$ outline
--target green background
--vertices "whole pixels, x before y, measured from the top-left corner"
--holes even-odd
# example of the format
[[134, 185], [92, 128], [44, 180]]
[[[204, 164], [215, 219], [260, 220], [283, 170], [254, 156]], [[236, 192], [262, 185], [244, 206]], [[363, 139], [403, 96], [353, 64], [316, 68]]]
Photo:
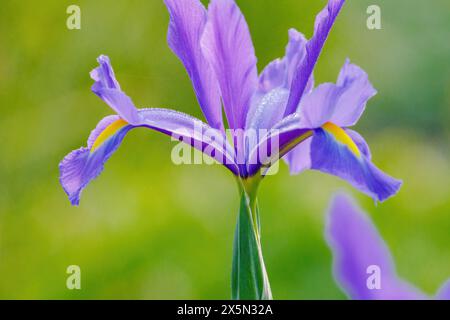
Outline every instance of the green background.
[[[80, 207], [71, 207], [58, 181], [58, 163], [68, 152], [85, 144], [89, 133], [101, 118], [113, 112], [90, 91], [91, 81], [88, 74], [96, 65], [96, 56], [109, 54], [122, 87], [139, 107], [170, 107], [202, 118], [189, 80], [182, 66], [166, 45], [168, 13], [160, 0], [81, 1], [24, 1], [2, 0], [0, 20], [0, 298], [103, 298], [150, 298], [228, 299], [230, 295], [231, 250], [239, 198], [233, 176], [220, 166], [175, 166], [169, 158], [173, 144], [166, 136], [142, 129], [130, 133], [101, 176], [85, 190]], [[333, 281], [331, 270], [331, 255], [323, 237], [325, 213], [332, 195], [338, 190], [346, 190], [354, 195], [374, 220], [393, 252], [400, 275], [431, 295], [450, 274], [450, 129], [450, 3], [446, 0], [423, 1], [419, 0], [348, 1], [333, 30], [316, 69], [316, 82], [334, 81], [346, 57], [365, 69], [379, 93], [369, 104], [366, 112], [356, 128], [371, 145], [375, 163], [388, 173], [405, 181], [398, 196], [378, 205], [336, 178], [314, 171], [291, 177], [284, 162], [278, 174], [264, 180], [259, 196], [263, 233], [263, 250], [275, 298], [292, 299], [346, 298]], [[284, 54], [288, 28], [295, 27], [310, 37], [315, 15], [327, 1], [297, 0], [239, 0], [239, 4], [248, 21], [257, 53], [259, 70], [272, 59]], [[379, 4], [382, 10], [382, 30], [369, 31], [366, 27], [366, 9], [371, 4]], [[80, 265], [82, 274], [82, 290], [66, 289], [66, 267], [72, 264]], [[71, 3], [81, 6], [81, 30], [68, 30], [66, 9]]]

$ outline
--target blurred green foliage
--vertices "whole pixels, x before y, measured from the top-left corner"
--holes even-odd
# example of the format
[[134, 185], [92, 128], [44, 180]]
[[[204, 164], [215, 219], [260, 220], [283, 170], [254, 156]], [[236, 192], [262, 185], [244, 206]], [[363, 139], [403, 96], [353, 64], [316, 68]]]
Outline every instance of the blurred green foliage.
[[[230, 297], [230, 282], [232, 241], [239, 199], [233, 177], [220, 166], [174, 166], [170, 160], [171, 143], [167, 137], [144, 130], [133, 131], [108, 164], [103, 175], [88, 187], [78, 208], [71, 207], [58, 182], [58, 163], [69, 151], [85, 144], [89, 132], [101, 118], [113, 112], [90, 91], [91, 82], [88, 73], [96, 64], [95, 58], [102, 53], [110, 56], [122, 86], [138, 105], [144, 107], [171, 107], [202, 118], [189, 81], [182, 66], [166, 45], [167, 13], [161, 0], [81, 1], [30, 1], [1, 0], [0, 22], [0, 298], [178, 298], [221, 299]], [[446, 0], [360, 0], [348, 1], [332, 32], [316, 70], [317, 82], [334, 81], [346, 57], [366, 69], [380, 94], [369, 103], [367, 111], [356, 129], [370, 142], [376, 163], [387, 172], [404, 180], [404, 186], [398, 196], [378, 206], [337, 179], [313, 171], [292, 178], [283, 163], [279, 173], [263, 183], [259, 198], [261, 211], [265, 259], [275, 297], [288, 299], [345, 298], [332, 279], [331, 256], [323, 237], [325, 212], [332, 194], [341, 188], [352, 192], [372, 216], [393, 252], [401, 275], [428, 293], [433, 293], [450, 274], [450, 155], [449, 151], [450, 93], [450, 3]], [[311, 36], [315, 14], [325, 5], [325, 0], [237, 0], [250, 26], [261, 70], [266, 63], [284, 53], [288, 28], [294, 27]], [[376, 3], [382, 7], [383, 30], [369, 31], [366, 27], [366, 7]], [[82, 271], [82, 290], [68, 291], [65, 286], [67, 265], [78, 264]], [[66, 29], [66, 6], [76, 3], [82, 8], [82, 30]]]

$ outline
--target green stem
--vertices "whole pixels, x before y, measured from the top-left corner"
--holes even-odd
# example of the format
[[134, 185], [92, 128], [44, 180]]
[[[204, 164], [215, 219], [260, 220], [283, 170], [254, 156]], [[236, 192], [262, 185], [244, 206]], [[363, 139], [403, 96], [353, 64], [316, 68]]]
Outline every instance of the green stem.
[[260, 223], [258, 207], [256, 195], [260, 179], [239, 181], [241, 200], [235, 235], [233, 251], [232, 284], [232, 298], [238, 300], [267, 300], [272, 298], [270, 286], [262, 254], [260, 234]]

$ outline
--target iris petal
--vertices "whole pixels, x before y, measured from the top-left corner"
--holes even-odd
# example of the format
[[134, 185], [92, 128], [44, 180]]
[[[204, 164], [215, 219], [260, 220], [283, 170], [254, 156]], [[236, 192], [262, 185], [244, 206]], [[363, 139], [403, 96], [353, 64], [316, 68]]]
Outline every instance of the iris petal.
[[234, 0], [212, 0], [209, 5], [208, 10], [208, 20], [201, 41], [202, 48], [204, 53], [214, 70], [219, 83], [223, 102], [229, 126], [232, 129], [244, 129], [245, 123], [251, 99], [257, 86], [258, 77], [257, 79], [256, 59], [253, 45], [248, 27], [244, 17]]
[[60, 182], [73, 205], [79, 205], [81, 191], [88, 185], [88, 183], [100, 174], [103, 169], [104, 164], [118, 148], [126, 134], [133, 128], [144, 127], [175, 137], [212, 157], [237, 175], [238, 170], [234, 160], [233, 149], [228, 143], [222, 132], [210, 127], [197, 119], [182, 113], [165, 109], [141, 109], [138, 114], [141, 121], [138, 125], [125, 124], [123, 119], [118, 116], [110, 116], [103, 119], [92, 132], [88, 140], [88, 147], [76, 150], [67, 155], [60, 163]]
[[336, 110], [337, 102], [340, 96], [344, 93], [346, 88], [337, 86], [331, 83], [325, 83], [320, 85], [309, 94], [305, 95], [299, 107], [299, 113], [301, 116], [301, 125], [310, 129], [322, 127], [325, 123], [329, 122]]
[[[306, 45], [307, 41], [303, 34], [294, 29], [289, 29], [289, 41], [286, 49], [285, 56], [281, 59], [277, 59], [268, 64], [259, 77], [259, 81], [258, 92], [264, 94], [276, 88], [282, 87], [288, 89], [290, 89], [291, 84], [294, 74], [299, 63], [304, 57], [306, 53]], [[311, 80], [308, 86], [311, 88], [313, 81]]]
[[340, 72], [337, 83], [337, 87], [345, 88], [338, 100], [337, 100], [334, 113], [330, 121], [342, 127], [347, 127], [355, 125], [364, 111], [367, 101], [373, 97], [377, 92], [369, 81], [367, 73], [359, 67], [353, 64], [351, 64], [348, 58]]
[[[333, 201], [329, 212], [326, 233], [326, 238], [333, 254], [333, 269], [335, 279], [350, 298], [355, 299], [371, 300], [380, 299], [391, 300], [424, 299], [425, 295], [405, 281], [398, 277], [390, 251], [373, 224], [368, 217], [361, 212], [346, 195], [338, 195]], [[372, 286], [371, 275], [379, 280], [379, 286]]]
[[104, 101], [119, 115], [130, 124], [135, 124], [139, 122], [137, 109], [131, 99], [121, 90], [120, 86], [115, 77], [114, 72], [109, 59], [107, 56], [102, 55], [97, 59], [99, 66], [90, 72], [91, 78], [95, 81], [92, 87], [92, 91]]
[[[124, 126], [112, 134], [102, 143], [97, 146], [94, 151], [93, 147], [98, 138], [103, 132], [105, 122], [109, 122], [113, 118], [107, 117], [101, 121], [93, 131], [89, 139], [88, 148], [81, 148], [73, 151], [66, 156], [61, 162], [59, 166], [60, 172], [60, 183], [68, 196], [72, 205], [78, 205], [80, 200], [80, 195], [82, 191], [92, 179], [96, 178], [101, 173], [104, 164], [116, 150], [119, 146], [126, 134], [132, 127], [131, 125]], [[121, 121], [118, 116], [113, 116], [117, 118], [115, 121]]]
[[436, 294], [436, 299], [439, 300], [450, 300], [450, 278], [439, 290], [437, 296]]
[[356, 153], [353, 146], [351, 147], [333, 132], [323, 129], [316, 129], [311, 144], [310, 157], [311, 155], [311, 169], [313, 169], [337, 176], [345, 180], [362, 192], [372, 197], [377, 201], [383, 201], [397, 193], [402, 183], [402, 182], [387, 175], [379, 169], [362, 153]]
[[309, 81], [326, 40], [331, 29], [341, 9], [345, 2], [345, 0], [330, 0], [325, 8], [317, 15], [315, 23], [314, 34], [312, 38], [306, 43], [306, 55], [298, 65], [292, 81], [289, 100], [285, 113], [285, 116], [295, 112], [306, 89]]
[[[299, 32], [294, 29], [289, 29], [289, 41], [286, 50], [285, 56], [281, 59], [277, 59], [268, 64], [259, 77], [259, 83], [258, 88], [252, 99], [251, 107], [247, 116], [246, 123], [246, 128], [260, 128], [269, 129], [283, 118], [289, 95], [289, 91], [293, 75], [299, 63], [306, 53], [305, 45], [306, 41], [305, 37]], [[314, 82], [312, 75], [306, 91], [308, 92], [313, 88]]]
[[263, 164], [273, 163], [282, 157], [296, 146], [305, 141], [312, 135], [312, 131], [310, 129], [302, 127], [300, 122], [299, 115], [294, 113], [289, 116], [284, 118], [271, 128], [267, 134], [260, 137], [259, 138], [256, 145], [249, 151], [248, 172], [249, 176], [256, 174]]
[[311, 168], [311, 161], [310, 152], [311, 148], [312, 136], [303, 142], [298, 145], [286, 154], [283, 159], [289, 166], [290, 174], [294, 175], [298, 174], [306, 170]]
[[200, 42], [207, 20], [207, 12], [199, 0], [164, 0], [170, 14], [170, 22], [168, 34], [168, 42], [169, 46], [182, 62], [185, 67], [190, 78], [197, 96], [198, 101], [208, 123], [214, 128], [223, 130], [222, 109], [220, 98], [220, 92], [217, 80], [212, 69], [203, 54], [201, 49]]
[[302, 115], [302, 121], [304, 126], [312, 128], [320, 127], [327, 122], [332, 122], [342, 127], [352, 126], [357, 122], [362, 114], [369, 99], [375, 95], [376, 91], [373, 87], [368, 79], [368, 75], [359, 67], [350, 63], [348, 59], [342, 68], [336, 84], [330, 83], [321, 84], [310, 93], [304, 96], [299, 106], [298, 112]]
[[280, 121], [283, 115], [283, 111], [286, 105], [289, 94], [289, 91], [283, 88], [275, 88], [266, 94], [262, 97], [254, 108], [252, 116], [247, 119], [246, 129], [265, 129], [267, 130], [271, 129], [274, 125]]
[[[290, 173], [294, 175], [302, 172], [308, 169], [311, 169], [311, 146], [312, 138], [309, 138], [288, 152], [284, 158], [285, 162], [289, 165]], [[369, 147], [366, 142], [360, 134], [350, 129], [343, 129], [347, 135], [351, 138], [358, 149], [366, 158], [367, 160], [371, 160], [371, 153]]]

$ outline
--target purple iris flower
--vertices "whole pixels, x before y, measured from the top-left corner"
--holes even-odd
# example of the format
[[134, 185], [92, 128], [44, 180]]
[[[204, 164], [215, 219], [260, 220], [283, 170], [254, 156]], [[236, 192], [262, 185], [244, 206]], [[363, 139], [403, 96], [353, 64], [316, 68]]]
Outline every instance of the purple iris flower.
[[[363, 112], [367, 102], [376, 92], [370, 83], [367, 75], [363, 70], [347, 61], [342, 69], [336, 84], [327, 83], [314, 88], [313, 70], [332, 26], [346, 0], [330, 0], [325, 8], [317, 15], [313, 37], [309, 40], [293, 29], [289, 31], [289, 41], [284, 58], [272, 61], [258, 77], [254, 50], [247, 24], [234, 0], [211, 0], [207, 11], [199, 0], [164, 0], [171, 16], [167, 42], [186, 68], [207, 123], [182, 113], [166, 109], [137, 109], [131, 99], [124, 93], [115, 77], [109, 58], [103, 55], [98, 58], [99, 66], [90, 73], [94, 82], [93, 91], [117, 113], [101, 120], [88, 139], [87, 146], [74, 151], [67, 155], [60, 164], [60, 181], [72, 204], [78, 206], [81, 192], [89, 182], [100, 174], [105, 163], [117, 149], [127, 133], [133, 128], [146, 127], [177, 138], [212, 157], [229, 169], [244, 184], [253, 177], [262, 177], [267, 167], [283, 156], [293, 173], [298, 173], [305, 169], [319, 170], [342, 178], [380, 202], [398, 192], [401, 182], [388, 176], [372, 164], [368, 146], [360, 135], [347, 128], [355, 124]], [[223, 111], [228, 125], [232, 132], [232, 141], [227, 141]], [[266, 129], [265, 134], [258, 134], [256, 139], [249, 139], [246, 133]], [[268, 150], [263, 157], [260, 151], [268, 146]]]
[[[397, 300], [428, 299], [432, 298], [446, 300], [450, 300], [450, 279], [446, 282], [434, 297], [428, 296], [398, 276], [394, 264], [392, 256], [386, 244], [371, 221], [353, 202], [348, 196], [338, 194], [333, 201], [329, 212], [326, 236], [329, 245], [333, 253], [334, 263], [334, 275], [336, 280], [345, 293], [352, 299], [373, 300]], [[376, 281], [368, 277], [379, 277]], [[377, 281], [378, 286], [371, 286]]]

